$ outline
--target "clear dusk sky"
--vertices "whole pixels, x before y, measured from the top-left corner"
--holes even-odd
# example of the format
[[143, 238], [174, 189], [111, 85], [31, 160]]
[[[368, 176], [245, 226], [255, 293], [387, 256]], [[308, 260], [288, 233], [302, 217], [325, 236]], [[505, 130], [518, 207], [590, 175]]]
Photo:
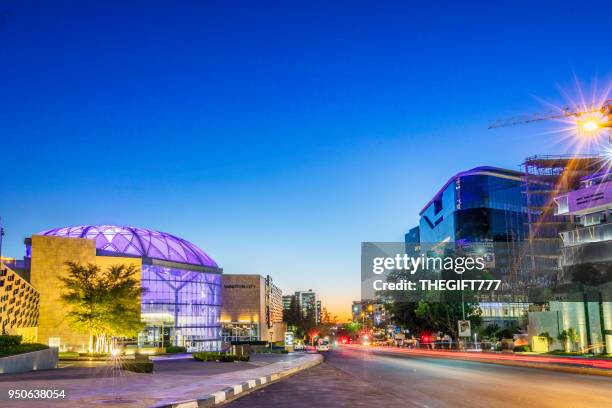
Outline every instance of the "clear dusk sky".
[[612, 66], [610, 23], [612, 4], [608, 1], [385, 2], [335, 1], [282, 2], [252, 1], [2, 1], [0, 5], [0, 211], [6, 231], [3, 255], [23, 256], [22, 238], [45, 229], [69, 225], [105, 223], [140, 226], [174, 233], [200, 246], [229, 273], [271, 274], [284, 293], [311, 288], [320, 293], [324, 305], [342, 318], [348, 317], [351, 301], [359, 298], [360, 241], [400, 241], [407, 230], [418, 223], [418, 211], [451, 175], [478, 165], [493, 165], [515, 169], [527, 155], [566, 152], [568, 147], [540, 126], [521, 126], [487, 131], [489, 120], [549, 109], [538, 99], [563, 104], [561, 88], [573, 94], [575, 76], [590, 86], [596, 76], [601, 84], [609, 83]]

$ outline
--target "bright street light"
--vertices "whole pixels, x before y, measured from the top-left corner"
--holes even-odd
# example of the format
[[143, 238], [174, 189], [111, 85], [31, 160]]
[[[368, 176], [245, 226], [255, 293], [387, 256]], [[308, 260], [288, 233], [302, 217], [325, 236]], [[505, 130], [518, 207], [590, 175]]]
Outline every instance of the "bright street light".
[[588, 119], [579, 123], [582, 129], [587, 132], [591, 133], [597, 131], [600, 127], [600, 125], [596, 120], [592, 119]]

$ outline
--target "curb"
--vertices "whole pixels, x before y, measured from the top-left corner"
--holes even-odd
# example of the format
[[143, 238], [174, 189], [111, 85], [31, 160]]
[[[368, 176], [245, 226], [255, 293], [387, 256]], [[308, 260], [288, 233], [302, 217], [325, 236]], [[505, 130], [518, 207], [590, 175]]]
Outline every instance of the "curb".
[[[595, 375], [597, 376], [612, 377], [612, 370], [603, 369], [581, 366], [575, 367], [564, 365], [560, 365], [547, 363], [523, 362], [516, 361], [483, 359], [475, 358], [470, 359], [457, 356], [437, 356], [432, 354], [424, 357], [456, 360], [508, 366], [539, 369], [576, 374]], [[397, 353], [373, 350], [371, 353], [379, 355], [383, 355], [402, 358], [410, 358], [414, 356]]]
[[244, 382], [231, 386], [210, 394], [191, 400], [182, 401], [168, 404], [156, 405], [151, 408], [204, 408], [217, 406], [247, 394], [255, 390], [269, 385], [274, 382], [286, 377], [315, 366], [319, 364], [323, 361], [323, 356], [317, 354], [317, 358], [297, 366]]

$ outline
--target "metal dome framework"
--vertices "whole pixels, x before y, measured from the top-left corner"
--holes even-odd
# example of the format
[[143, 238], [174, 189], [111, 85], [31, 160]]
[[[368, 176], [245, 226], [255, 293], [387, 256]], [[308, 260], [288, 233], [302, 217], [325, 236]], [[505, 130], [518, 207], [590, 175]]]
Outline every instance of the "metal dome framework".
[[91, 239], [95, 241], [96, 247], [99, 251], [135, 256], [146, 257], [174, 262], [196, 265], [213, 268], [218, 268], [216, 262], [197, 246], [183, 239], [167, 233], [129, 226], [101, 225], [83, 225], [79, 226], [52, 229], [42, 232], [36, 235], [69, 237]]

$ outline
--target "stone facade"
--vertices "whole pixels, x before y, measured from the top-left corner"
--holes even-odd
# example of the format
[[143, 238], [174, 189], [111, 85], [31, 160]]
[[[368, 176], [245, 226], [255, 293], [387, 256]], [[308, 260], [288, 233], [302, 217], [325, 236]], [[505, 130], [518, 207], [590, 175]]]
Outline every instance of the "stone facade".
[[[86, 333], [82, 333], [71, 327], [66, 315], [66, 308], [60, 298], [63, 286], [60, 277], [67, 276], [66, 262], [70, 261], [83, 264], [92, 263], [104, 268], [111, 265], [133, 263], [140, 271], [141, 260], [137, 258], [96, 256], [96, 250], [95, 241], [86, 239], [36, 235], [32, 237], [31, 283], [40, 293], [40, 304], [38, 324], [38, 342], [55, 346], [59, 345], [62, 350], [86, 351], [90, 339]], [[135, 299], [136, 302], [140, 303], [140, 299]]]
[[282, 321], [282, 291], [270, 282], [266, 286], [266, 278], [260, 275], [226, 274], [222, 276], [222, 296], [221, 321], [224, 331], [229, 332], [230, 327], [240, 327], [245, 328], [251, 326], [257, 331], [256, 339], [275, 342], [284, 340], [285, 326]]
[[6, 332], [10, 334], [22, 335], [24, 342], [37, 342], [37, 337], [36, 329], [39, 315], [39, 294], [37, 290], [17, 273], [2, 263], [0, 266], [0, 332]]

